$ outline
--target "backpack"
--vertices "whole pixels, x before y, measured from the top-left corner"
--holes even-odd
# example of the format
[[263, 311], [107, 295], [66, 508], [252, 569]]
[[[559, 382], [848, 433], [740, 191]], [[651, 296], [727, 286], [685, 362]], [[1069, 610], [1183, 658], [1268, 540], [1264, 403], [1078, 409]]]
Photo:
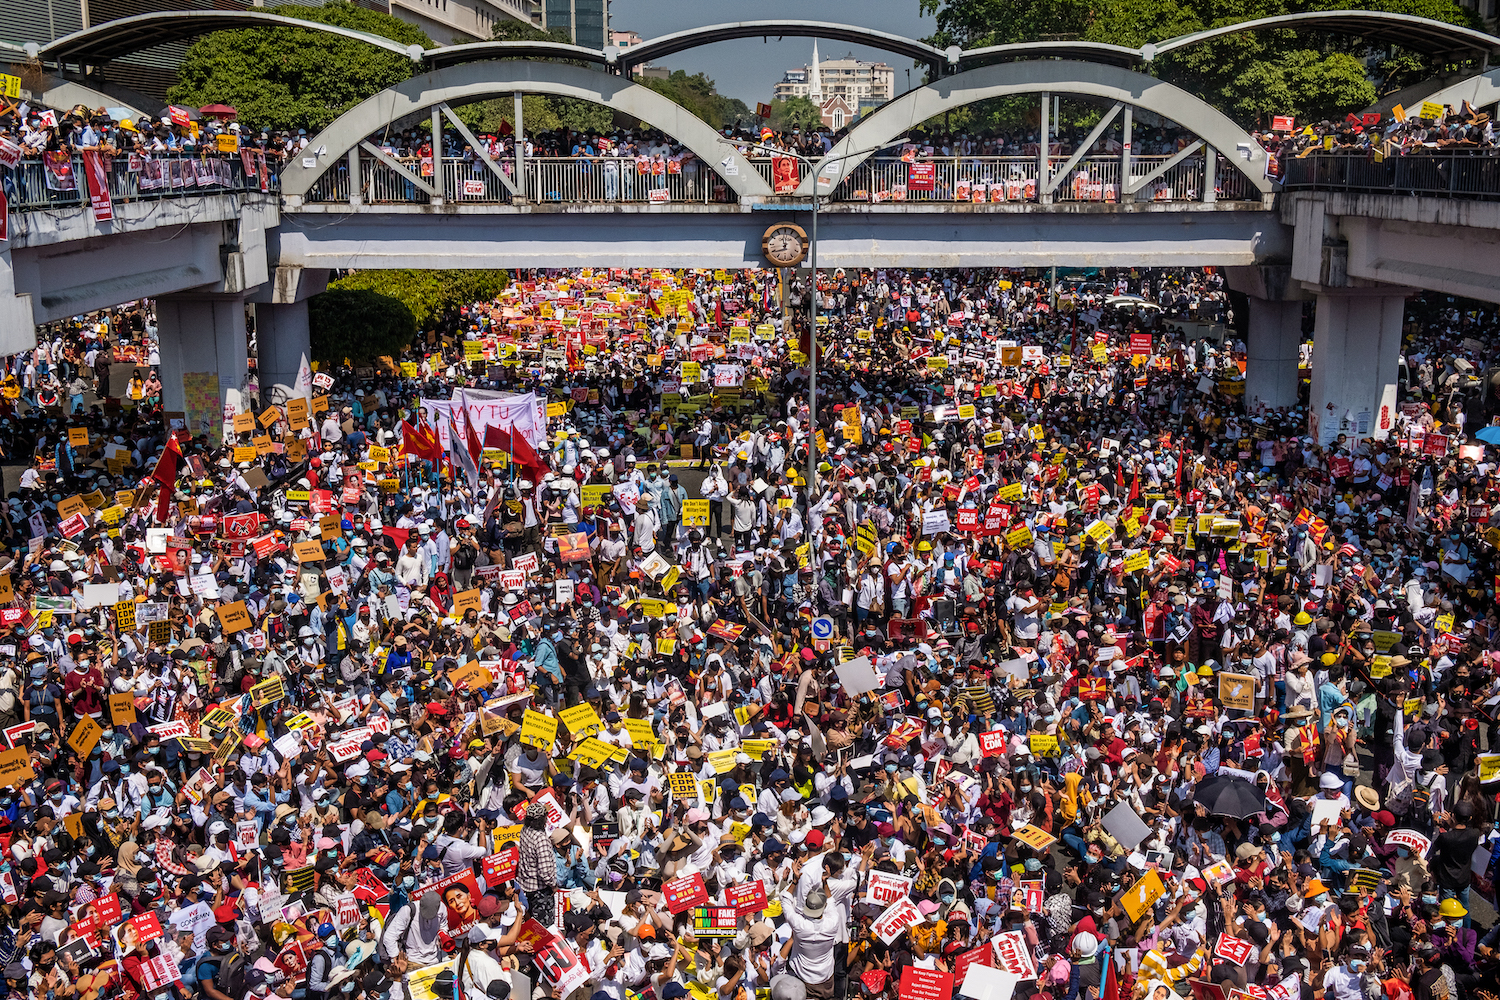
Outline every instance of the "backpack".
[[214, 984], [219, 991], [230, 997], [243, 996], [246, 992], [244, 984], [246, 964], [245, 955], [234, 953], [221, 962], [213, 978]]

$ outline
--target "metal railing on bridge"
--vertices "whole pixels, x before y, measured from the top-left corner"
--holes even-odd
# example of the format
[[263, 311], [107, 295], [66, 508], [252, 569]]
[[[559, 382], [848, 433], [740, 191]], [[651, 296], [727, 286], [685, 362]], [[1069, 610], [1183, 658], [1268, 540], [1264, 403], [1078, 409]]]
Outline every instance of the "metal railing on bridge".
[[[253, 160], [255, 173], [249, 174], [239, 156], [166, 155], [151, 157], [134, 154], [122, 154], [107, 158], [107, 180], [112, 201], [118, 203], [230, 192], [279, 190], [274, 163], [265, 168], [264, 184], [260, 173], [263, 168], [260, 160]], [[46, 162], [39, 158], [24, 158], [11, 168], [0, 168], [0, 178], [12, 211], [27, 211], [79, 206], [89, 202], [83, 155], [75, 155], [65, 160]]]
[[1500, 200], [1500, 156], [1489, 150], [1422, 152], [1386, 157], [1378, 162], [1364, 154], [1321, 153], [1282, 161], [1283, 175], [1281, 179], [1283, 190], [1331, 190], [1483, 200]]
[[[531, 157], [524, 160], [524, 186], [516, 185], [529, 201], [546, 204], [675, 203], [705, 204], [733, 202], [734, 193], [715, 172], [694, 160], [654, 174], [650, 164], [643, 173], [636, 158]], [[444, 198], [453, 203], [510, 204], [514, 199], [507, 185], [482, 162], [445, 160], [441, 163]], [[433, 200], [429, 193], [387, 164], [368, 156], [360, 158], [360, 196], [366, 204], [428, 204]], [[342, 163], [322, 176], [306, 196], [309, 202], [347, 202], [349, 198], [349, 169]], [[433, 166], [413, 157], [398, 162], [433, 187]], [[513, 159], [496, 164], [512, 183], [516, 183]]]
[[[662, 203], [712, 204], [734, 202], [734, 193], [716, 172], [694, 159], [682, 164], [645, 165], [633, 158], [532, 157], [524, 160], [524, 195], [530, 202], [571, 204]], [[930, 177], [912, 186], [912, 164], [897, 158], [872, 159], [861, 164], [826, 197], [835, 202], [1036, 202], [1037, 157], [948, 157], [918, 161], [930, 167]], [[445, 159], [441, 164], [444, 197], [452, 203], [507, 204], [515, 200], [506, 184], [482, 162]], [[1119, 200], [1120, 156], [1083, 158], [1053, 193], [1055, 201], [1112, 203]], [[422, 187], [381, 160], [360, 156], [360, 197], [365, 204], [429, 204], [433, 198]], [[1181, 160], [1133, 195], [1134, 201], [1203, 201], [1205, 159], [1202, 155]], [[306, 198], [311, 203], [347, 203], [350, 197], [348, 164], [340, 163], [318, 179]], [[1260, 200], [1247, 179], [1230, 165], [1222, 164], [1216, 172], [1216, 197], [1221, 200]], [[402, 166], [434, 188], [432, 164], [416, 158], [400, 158]], [[1136, 156], [1132, 164], [1137, 176], [1144, 176], [1171, 158], [1166, 156]], [[753, 157], [750, 163], [774, 186], [773, 165], [770, 157]], [[514, 160], [496, 163], [507, 178], [515, 183]], [[1052, 170], [1062, 169], [1067, 159], [1052, 157]]]
[[[908, 162], [896, 157], [866, 160], [839, 182], [830, 197], [833, 202], [910, 202], [1033, 203], [1037, 201], [1038, 157], [965, 156], [929, 158]], [[1084, 157], [1053, 192], [1054, 201], [1115, 203], [1121, 200], [1121, 156]], [[1200, 154], [1178, 162], [1132, 195], [1134, 201], [1202, 202], [1206, 161]], [[1215, 173], [1215, 195], [1218, 200], [1260, 200], [1247, 178], [1229, 164], [1220, 164]], [[1148, 175], [1172, 157], [1164, 156], [1134, 156], [1131, 166], [1136, 177]], [[1066, 165], [1067, 158], [1053, 156], [1048, 163], [1054, 173]]]

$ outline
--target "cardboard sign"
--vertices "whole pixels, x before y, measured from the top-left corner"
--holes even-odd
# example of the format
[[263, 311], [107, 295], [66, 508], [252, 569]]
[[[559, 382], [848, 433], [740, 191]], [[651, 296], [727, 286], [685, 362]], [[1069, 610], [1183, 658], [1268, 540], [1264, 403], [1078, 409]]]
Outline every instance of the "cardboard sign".
[[885, 907], [909, 896], [914, 879], [894, 874], [872, 870], [869, 874], [869, 881], [864, 901]]
[[69, 735], [67, 740], [68, 746], [74, 750], [80, 757], [87, 758], [100, 739], [104, 730], [90, 717], [86, 715], [81, 717]]
[[1243, 966], [1253, 950], [1253, 944], [1249, 941], [1232, 937], [1221, 932], [1214, 947], [1213, 956], [1231, 962], [1237, 966]]
[[90, 441], [89, 429], [85, 427], [70, 427], [68, 433], [69, 441], [69, 445], [75, 447], [88, 448]]
[[1253, 712], [1255, 699], [1255, 678], [1249, 675], [1220, 672], [1218, 676], [1219, 686], [1219, 700], [1226, 709], [1235, 709]]
[[582, 531], [561, 535], [557, 540], [559, 559], [564, 564], [589, 560], [591, 556], [587, 534]]
[[293, 543], [293, 554], [299, 563], [323, 561], [326, 557], [321, 542], [313, 540], [308, 540]]
[[253, 621], [243, 600], [227, 604], [219, 605], [215, 610], [224, 633], [228, 635], [253, 627]]
[[114, 607], [114, 611], [118, 630], [122, 632], [135, 631], [137, 606], [133, 600], [118, 602]]
[[1165, 894], [1165, 887], [1157, 872], [1148, 870], [1145, 875], [1121, 895], [1119, 900], [1132, 921], [1139, 921], [1144, 914], [1148, 912], [1155, 901]]
[[457, 690], [480, 690], [488, 687], [492, 680], [492, 676], [489, 670], [477, 661], [472, 660], [447, 672], [448, 680]]
[[709, 899], [702, 875], [696, 872], [690, 875], [678, 877], [662, 884], [662, 895], [670, 911], [675, 914], [681, 913], [692, 907], [708, 904]]
[[1015, 839], [1038, 851], [1044, 851], [1058, 839], [1046, 832], [1034, 826], [1027, 824], [1014, 831], [1012, 835]]
[[763, 881], [758, 880], [725, 887], [725, 902], [734, 908], [738, 916], [743, 916], [759, 912], [767, 908], [769, 904]]
[[250, 690], [253, 705], [258, 708], [286, 698], [286, 690], [283, 678], [279, 676], [274, 676], [255, 685]]
[[699, 790], [696, 775], [689, 771], [675, 771], [668, 775], [669, 788], [674, 798], [697, 800], [699, 796]]
[[903, 897], [887, 907], [873, 923], [872, 930], [886, 945], [891, 945], [910, 927], [922, 922], [923, 918], [921, 912], [909, 897]]
[[309, 409], [308, 401], [305, 397], [293, 396], [286, 401], [288, 423], [293, 430], [299, 430], [307, 426]]
[[555, 743], [558, 722], [557, 718], [529, 708], [524, 713], [519, 742], [542, 750], [550, 755]]
[[1392, 847], [1406, 847], [1414, 857], [1425, 858], [1432, 845], [1432, 840], [1416, 831], [1405, 829], [1394, 830], [1387, 836], [1386, 845]]
[[911, 965], [906, 965], [902, 969], [898, 993], [899, 1000], [950, 1000], [955, 979], [955, 974], [924, 969]]
[[1032, 954], [1022, 932], [1012, 931], [996, 935], [992, 940], [996, 964], [996, 968], [1027, 979], [1036, 979], [1037, 971]]
[[567, 709], [561, 709], [558, 713], [558, 718], [567, 728], [570, 735], [575, 739], [594, 735], [604, 727], [593, 706], [584, 703]]
[[487, 886], [497, 886], [514, 878], [518, 870], [519, 854], [519, 847], [513, 845], [481, 860], [481, 873]]

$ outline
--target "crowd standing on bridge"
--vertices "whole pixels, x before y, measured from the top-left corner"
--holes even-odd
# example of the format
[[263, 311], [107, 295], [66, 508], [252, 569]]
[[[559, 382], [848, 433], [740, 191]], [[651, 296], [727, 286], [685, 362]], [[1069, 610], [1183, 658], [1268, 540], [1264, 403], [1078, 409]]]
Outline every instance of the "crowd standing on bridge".
[[979, 1000], [1232, 1000], [1480, 1000], [1496, 982], [1497, 659], [1494, 314], [1440, 306], [1410, 324], [1400, 418], [1376, 436], [1342, 413], [1311, 433], [1306, 406], [1248, 411], [1223, 276], [1204, 272], [1106, 273], [1063, 287], [1001, 270], [831, 272], [816, 289], [759, 272], [583, 270], [519, 275], [499, 299], [467, 308], [462, 332], [377, 368], [336, 367], [226, 414], [216, 384], [188, 386], [184, 413], [117, 389], [117, 363], [154, 376], [150, 304], [50, 331], [0, 388], [8, 454], [35, 457], [4, 508], [0, 667], [0, 991], [7, 997], [547, 998]]

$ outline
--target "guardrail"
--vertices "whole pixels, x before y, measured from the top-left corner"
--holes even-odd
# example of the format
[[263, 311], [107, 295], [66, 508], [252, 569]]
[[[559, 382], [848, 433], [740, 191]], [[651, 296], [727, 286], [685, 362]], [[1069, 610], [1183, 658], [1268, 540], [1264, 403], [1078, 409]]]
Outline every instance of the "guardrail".
[[1500, 157], [1494, 149], [1450, 152], [1422, 152], [1386, 157], [1378, 163], [1367, 155], [1324, 153], [1282, 160], [1282, 190], [1339, 190], [1484, 200], [1500, 200]]
[[[527, 200], [539, 203], [597, 204], [624, 203], [722, 203], [735, 201], [734, 193], [715, 172], [696, 160], [674, 165], [662, 164], [660, 172], [649, 162], [644, 172], [635, 158], [530, 157], [523, 162], [522, 183], [516, 182], [513, 160], [500, 161], [497, 166]], [[503, 204], [516, 200], [505, 183], [482, 162], [444, 159], [441, 164], [443, 198], [452, 203]], [[431, 204], [432, 195], [382, 160], [366, 155], [360, 157], [360, 198], [368, 204]], [[308, 192], [307, 202], [348, 202], [350, 196], [348, 163], [340, 163], [323, 175]], [[433, 164], [417, 158], [399, 158], [398, 163], [435, 189]]]
[[[830, 198], [837, 202], [933, 202], [1016, 203], [1037, 202], [1038, 157], [965, 157], [923, 158], [909, 162], [896, 158], [876, 158], [863, 162], [837, 185]], [[1083, 158], [1053, 191], [1054, 202], [1120, 202], [1121, 157], [1114, 155]], [[1203, 201], [1206, 159], [1198, 154], [1176, 164], [1132, 195], [1134, 201]], [[1215, 173], [1215, 197], [1220, 200], [1260, 200], [1247, 178], [1230, 164], [1220, 162]], [[1162, 156], [1134, 156], [1131, 167], [1135, 177], [1145, 176], [1172, 157]], [[1055, 173], [1067, 163], [1067, 157], [1049, 157], [1049, 169]]]
[[[249, 175], [240, 156], [193, 156], [173, 155], [150, 157], [134, 154], [120, 154], [109, 158], [107, 179], [112, 200], [117, 203], [230, 192], [280, 190], [274, 162], [268, 166], [264, 187], [258, 174], [259, 161], [256, 166], [257, 175]], [[13, 211], [29, 211], [85, 205], [89, 200], [83, 156], [75, 155], [61, 165], [50, 168], [39, 158], [23, 158], [14, 168], [0, 168], [0, 182]]]

